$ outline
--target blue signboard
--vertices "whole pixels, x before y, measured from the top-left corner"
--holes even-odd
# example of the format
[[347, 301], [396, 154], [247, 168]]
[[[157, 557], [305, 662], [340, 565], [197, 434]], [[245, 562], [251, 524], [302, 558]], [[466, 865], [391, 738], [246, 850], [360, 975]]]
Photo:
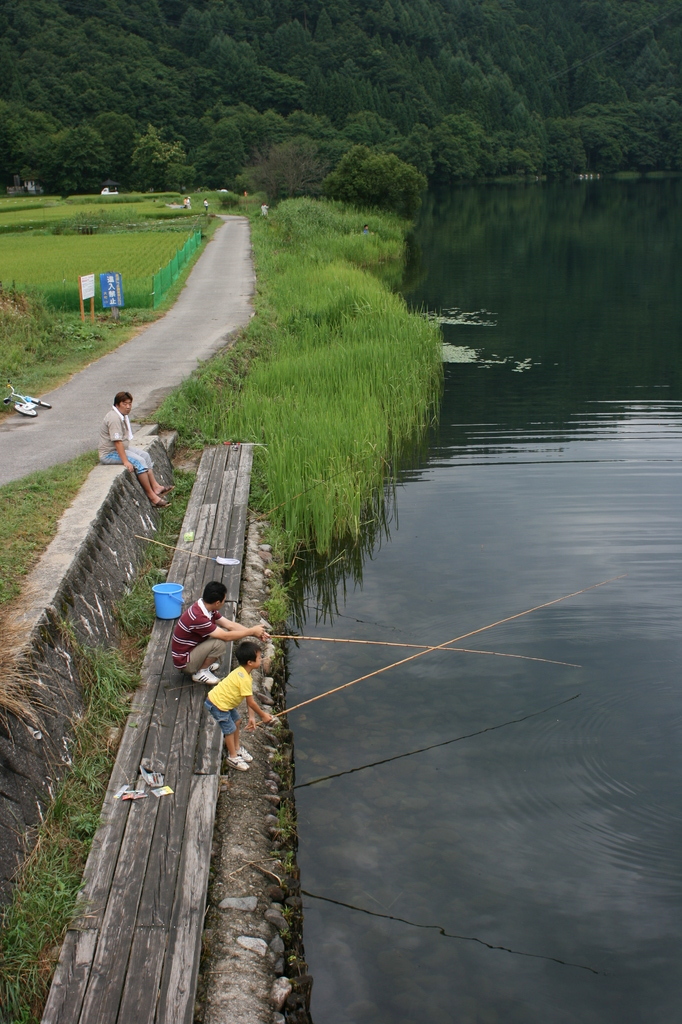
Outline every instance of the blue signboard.
[[120, 273], [110, 272], [99, 274], [102, 302], [103, 308], [115, 307], [120, 308], [124, 307], [124, 298], [122, 284], [122, 278]]

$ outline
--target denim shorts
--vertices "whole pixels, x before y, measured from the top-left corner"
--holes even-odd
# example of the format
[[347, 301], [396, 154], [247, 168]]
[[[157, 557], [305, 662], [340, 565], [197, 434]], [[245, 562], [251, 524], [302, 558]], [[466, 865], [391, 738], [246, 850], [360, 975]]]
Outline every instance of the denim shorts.
[[[146, 452], [135, 448], [131, 448], [126, 451], [126, 456], [129, 462], [133, 465], [135, 472], [139, 475], [149, 471], [152, 466], [152, 460]], [[122, 461], [117, 452], [110, 452], [100, 458], [100, 463], [105, 465], [114, 464], [122, 465]]]
[[218, 723], [224, 736], [233, 734], [236, 730], [236, 725], [240, 720], [240, 716], [236, 708], [231, 709], [227, 711], [221, 711], [206, 698], [205, 706], [209, 711], [212, 716]]

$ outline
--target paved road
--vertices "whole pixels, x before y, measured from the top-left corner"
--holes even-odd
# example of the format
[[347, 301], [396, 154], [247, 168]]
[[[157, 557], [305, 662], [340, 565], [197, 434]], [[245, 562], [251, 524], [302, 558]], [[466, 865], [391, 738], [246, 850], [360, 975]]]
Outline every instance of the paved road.
[[131, 340], [76, 374], [66, 383], [43, 397], [53, 405], [52, 410], [42, 410], [34, 420], [15, 414], [0, 423], [0, 485], [73, 458], [97, 447], [99, 427], [115, 393], [120, 390], [129, 390], [134, 395], [133, 420], [151, 415], [166, 395], [189, 375], [199, 363], [224, 347], [231, 333], [246, 324], [252, 314], [251, 301], [255, 284], [248, 220], [242, 217], [231, 217], [218, 229], [194, 267], [176, 303], [168, 313]]

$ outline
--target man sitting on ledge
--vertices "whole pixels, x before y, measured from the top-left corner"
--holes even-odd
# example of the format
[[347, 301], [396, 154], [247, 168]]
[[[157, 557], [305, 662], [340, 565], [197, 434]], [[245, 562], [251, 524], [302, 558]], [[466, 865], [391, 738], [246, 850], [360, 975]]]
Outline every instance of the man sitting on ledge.
[[99, 454], [101, 463], [106, 465], [113, 464], [123, 464], [130, 473], [136, 473], [139, 481], [152, 504], [158, 508], [166, 507], [169, 503], [164, 496], [173, 489], [173, 486], [162, 486], [154, 477], [151, 458], [146, 451], [129, 446], [133, 436], [129, 416], [134, 401], [129, 391], [121, 391], [115, 395], [113, 405], [105, 417], [100, 431]]
[[172, 655], [174, 666], [181, 671], [192, 676], [193, 681], [208, 684], [218, 683], [220, 677], [215, 675], [225, 654], [227, 643], [240, 640], [246, 637], [256, 637], [260, 639], [269, 639], [263, 626], [244, 627], [223, 617], [220, 611], [225, 601], [227, 590], [222, 582], [212, 581], [206, 585], [201, 599], [184, 611], [175, 626], [172, 639]]

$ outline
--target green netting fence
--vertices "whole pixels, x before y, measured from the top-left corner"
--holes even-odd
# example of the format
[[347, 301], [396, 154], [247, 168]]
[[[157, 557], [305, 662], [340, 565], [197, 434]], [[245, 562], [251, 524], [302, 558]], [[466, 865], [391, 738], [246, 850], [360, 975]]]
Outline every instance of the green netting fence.
[[152, 286], [152, 306], [156, 309], [179, 275], [181, 271], [190, 258], [199, 247], [201, 243], [201, 230], [197, 228], [171, 259], [166, 266], [160, 269], [158, 273], [153, 275]]

